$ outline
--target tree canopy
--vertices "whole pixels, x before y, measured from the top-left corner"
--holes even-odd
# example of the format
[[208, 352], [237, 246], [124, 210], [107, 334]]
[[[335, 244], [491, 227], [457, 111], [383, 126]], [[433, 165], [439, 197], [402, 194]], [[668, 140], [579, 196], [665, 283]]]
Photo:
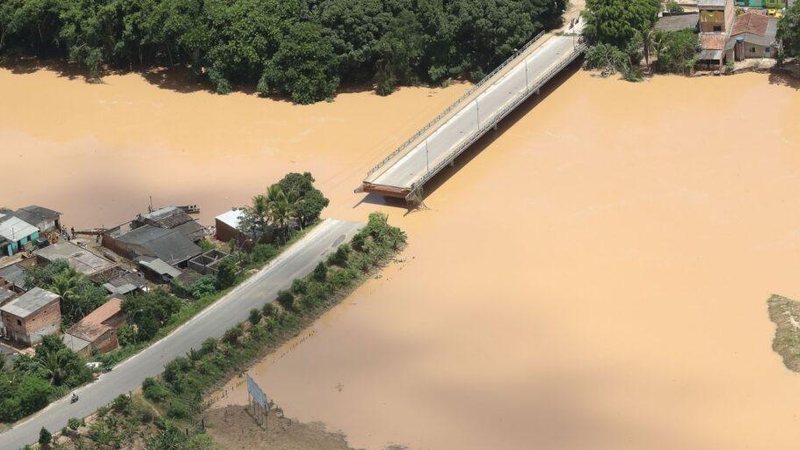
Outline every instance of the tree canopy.
[[128, 70], [180, 64], [210, 81], [217, 91], [225, 94], [242, 84], [257, 85], [259, 93], [284, 95], [301, 104], [331, 98], [341, 83], [373, 83], [380, 94], [389, 94], [397, 85], [421, 82], [437, 83], [453, 76], [480, 78], [541, 30], [558, 24], [567, 0], [99, 0], [5, 0], [0, 3], [0, 53], [16, 53], [65, 58], [86, 68], [91, 76], [101, 75], [105, 67]]
[[638, 33], [651, 29], [657, 20], [657, 16], [661, 8], [659, 0], [587, 0], [586, 17], [587, 21], [584, 33], [592, 42], [610, 44], [625, 50]]
[[782, 40], [784, 52], [787, 56], [800, 57], [800, 2], [796, 2], [787, 12], [785, 16], [781, 18], [778, 24], [778, 37]]

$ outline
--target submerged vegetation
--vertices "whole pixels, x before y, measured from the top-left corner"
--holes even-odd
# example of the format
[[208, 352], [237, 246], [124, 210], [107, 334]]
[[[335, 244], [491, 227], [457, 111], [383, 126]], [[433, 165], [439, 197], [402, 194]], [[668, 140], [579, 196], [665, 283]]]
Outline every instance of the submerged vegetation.
[[768, 301], [768, 308], [771, 321], [776, 324], [776, 330], [773, 342], [773, 350], [781, 356], [786, 367], [795, 372], [800, 372], [800, 302], [784, 297], [777, 295], [773, 295]]
[[505, 0], [501, 1], [465, 0], [430, 1], [426, 0], [112, 0], [6, 0], [0, 3], [0, 52], [64, 58], [85, 68], [91, 76], [99, 76], [106, 67], [126, 70], [181, 65], [210, 81], [218, 93], [227, 93], [239, 85], [256, 86], [260, 94], [282, 94], [301, 104], [331, 98], [341, 83], [372, 83], [379, 94], [388, 94], [399, 85], [421, 82], [440, 83], [450, 77], [480, 78], [537, 33], [558, 23], [567, 1], [563, 0]]

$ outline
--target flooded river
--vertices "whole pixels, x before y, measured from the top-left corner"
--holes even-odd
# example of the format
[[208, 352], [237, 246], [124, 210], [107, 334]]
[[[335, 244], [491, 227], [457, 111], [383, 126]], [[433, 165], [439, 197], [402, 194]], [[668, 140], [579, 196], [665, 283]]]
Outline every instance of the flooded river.
[[[409, 233], [410, 247], [377, 279], [370, 280], [301, 336], [249, 371], [289, 416], [343, 430], [354, 447], [380, 448], [393, 442], [417, 449], [792, 449], [800, 439], [800, 376], [787, 371], [770, 347], [774, 328], [767, 315], [766, 300], [772, 292], [800, 299], [800, 91], [761, 74], [692, 79], [664, 76], [638, 84], [596, 78], [578, 71], [540, 101], [518, 114], [438, 186], [430, 186], [425, 210], [405, 215], [403, 210], [374, 204], [351, 192], [371, 162], [467, 87], [458, 85], [444, 90], [406, 89], [385, 99], [368, 94], [344, 94], [331, 103], [300, 107], [238, 95], [228, 97], [162, 90], [134, 77], [113, 77], [100, 87], [62, 79], [48, 72], [19, 76], [0, 71], [0, 149], [20, 171], [5, 177], [0, 204], [47, 203], [69, 212], [69, 222], [92, 224], [119, 219], [145, 204], [150, 193], [156, 203], [191, 202], [212, 210], [238, 203], [287, 170], [312, 170], [333, 199], [328, 216], [361, 218], [381, 207]], [[245, 402], [243, 390], [230, 385], [231, 394], [218, 404]]]

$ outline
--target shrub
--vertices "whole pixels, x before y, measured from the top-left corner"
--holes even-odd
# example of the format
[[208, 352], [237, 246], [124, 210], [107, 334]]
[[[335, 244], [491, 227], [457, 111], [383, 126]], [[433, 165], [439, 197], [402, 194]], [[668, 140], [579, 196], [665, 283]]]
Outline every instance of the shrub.
[[191, 296], [196, 299], [199, 299], [208, 295], [214, 294], [217, 290], [217, 281], [214, 276], [210, 275], [204, 275], [195, 281], [191, 286]]
[[254, 308], [250, 310], [248, 319], [251, 324], [253, 325], [257, 325], [261, 319], [261, 312], [257, 309]]
[[663, 72], [683, 74], [689, 72], [694, 66], [696, 62], [696, 55], [699, 45], [699, 36], [690, 30], [682, 30], [671, 32], [658, 32], [655, 39], [658, 43], [657, 48], [657, 54], [656, 67], [658, 71]]
[[329, 284], [336, 290], [348, 287], [356, 278], [356, 274], [349, 269], [344, 269], [342, 270], [333, 271], [329, 278]]
[[307, 282], [301, 278], [296, 278], [292, 283], [291, 292], [298, 295], [306, 293], [307, 289]]
[[350, 245], [346, 244], [341, 244], [337, 249], [337, 250], [328, 257], [328, 265], [335, 265], [341, 267], [347, 267], [351, 251]]
[[274, 304], [270, 302], [270, 303], [265, 304], [262, 309], [262, 313], [264, 317], [269, 317], [273, 316], [276, 312], [277, 309]]
[[316, 267], [313, 272], [312, 277], [315, 281], [322, 282], [326, 281], [327, 275], [328, 270], [326, 265], [321, 261]]
[[216, 276], [217, 286], [220, 290], [225, 289], [235, 284], [237, 272], [237, 262], [233, 257], [229, 256], [220, 261], [218, 267], [218, 271]]
[[76, 417], [73, 417], [68, 420], [67, 426], [71, 429], [76, 430], [83, 425], [83, 420]]
[[38, 443], [43, 446], [45, 446], [49, 445], [52, 441], [52, 435], [46, 428], [42, 427], [40, 430], [39, 434]]
[[201, 355], [208, 355], [212, 353], [217, 347], [217, 340], [213, 338], [208, 338], [202, 343], [200, 353], [201, 351]]
[[169, 392], [163, 384], [159, 381], [153, 378], [148, 377], [144, 380], [143, 385], [143, 393], [145, 398], [152, 401], [157, 402], [161, 402], [169, 396]]
[[360, 252], [364, 251], [365, 246], [366, 242], [366, 236], [363, 231], [361, 231], [354, 235], [351, 241], [352, 248]]
[[112, 404], [113, 409], [117, 412], [127, 416], [130, 411], [131, 403], [131, 398], [124, 394], [122, 394], [115, 398]]
[[223, 340], [224, 341], [232, 345], [238, 342], [238, 339], [242, 336], [243, 332], [241, 324], [236, 326], [229, 329], [224, 333]]
[[251, 258], [252, 262], [259, 264], [267, 262], [274, 258], [278, 254], [278, 250], [272, 245], [268, 244], [257, 244], [253, 249], [251, 253]]
[[167, 417], [174, 419], [185, 419], [190, 416], [189, 409], [185, 403], [174, 398], [169, 404], [167, 411]]
[[287, 291], [279, 291], [277, 298], [278, 303], [286, 310], [292, 310], [294, 306], [294, 296], [291, 292]]

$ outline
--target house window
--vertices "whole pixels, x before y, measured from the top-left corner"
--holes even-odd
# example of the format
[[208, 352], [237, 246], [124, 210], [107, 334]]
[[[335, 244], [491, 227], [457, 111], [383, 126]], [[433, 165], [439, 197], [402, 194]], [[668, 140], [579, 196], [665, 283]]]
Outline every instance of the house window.
[[751, 47], [750, 51], [752, 52], [750, 53], [754, 53], [756, 52], [756, 48], [755, 47]]
[[22, 324], [22, 323], [20, 319], [17, 319], [17, 323], [20, 327]]
[[766, 54], [770, 54], [770, 50], [772, 50], [768, 47], [766, 47], [764, 53]]
[[721, 32], [722, 30], [722, 26], [714, 26], [713, 29], [713, 31], [717, 32]]

